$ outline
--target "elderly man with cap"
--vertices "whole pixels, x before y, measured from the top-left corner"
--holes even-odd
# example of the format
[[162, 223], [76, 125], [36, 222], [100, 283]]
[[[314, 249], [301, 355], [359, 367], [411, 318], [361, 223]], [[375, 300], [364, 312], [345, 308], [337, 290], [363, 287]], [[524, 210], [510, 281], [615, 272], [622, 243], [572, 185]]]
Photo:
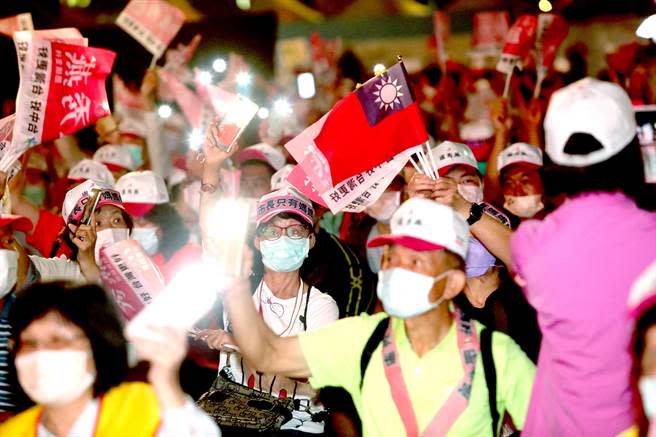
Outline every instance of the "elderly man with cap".
[[240, 183], [240, 190], [243, 196], [259, 199], [263, 195], [271, 190], [271, 180], [274, 173], [279, 170], [286, 164], [286, 160], [283, 154], [274, 147], [265, 143], [261, 143], [241, 149], [235, 156], [235, 160], [241, 172]]
[[[299, 271], [315, 241], [312, 203], [289, 188], [283, 188], [265, 195], [258, 201], [256, 222], [255, 247], [261, 255], [265, 274], [253, 293], [249, 293], [250, 307], [276, 336], [287, 337], [303, 332], [316, 330], [337, 320], [339, 311], [333, 298], [303, 281]], [[228, 368], [233, 380], [257, 390], [266, 392], [277, 397], [291, 397], [303, 407], [309, 407], [309, 413], [316, 413], [319, 408], [310, 402], [317, 395], [307, 383], [261, 369], [256, 362], [241, 359], [240, 354], [233, 354], [229, 345], [236, 344], [232, 336], [233, 317], [226, 314], [224, 321], [225, 331], [205, 330], [198, 335], [212, 347], [222, 351], [219, 369]], [[302, 414], [299, 409], [290, 422], [283, 425], [283, 429], [291, 429], [305, 433], [322, 433], [324, 425], [321, 420], [314, 422], [309, 414]]]
[[[16, 409], [14, 396], [16, 388], [12, 386], [8, 377], [6, 344], [10, 328], [7, 319], [10, 307], [15, 297], [14, 293], [36, 282], [67, 281], [81, 283], [97, 280], [96, 276], [85, 278], [78, 264], [63, 258], [52, 258], [48, 259], [28, 254], [28, 250], [25, 245], [25, 233], [32, 229], [32, 225], [26, 217], [4, 214], [0, 214], [0, 422], [4, 413], [10, 413]], [[93, 259], [93, 247], [87, 249], [87, 256]]]
[[524, 432], [528, 435], [569, 436], [614, 436], [631, 427], [635, 419], [633, 408], [636, 400], [630, 384], [632, 367], [630, 349], [632, 323], [628, 317], [627, 300], [632, 283], [656, 256], [656, 214], [642, 210], [644, 192], [653, 197], [645, 183], [633, 109], [628, 95], [616, 84], [585, 78], [553, 93], [544, 122], [546, 144], [544, 173], [546, 195], [566, 201], [541, 221], [529, 220], [522, 223], [512, 238], [512, 266], [528, 300], [536, 308], [543, 339], [537, 366], [536, 381]]
[[[427, 199], [409, 199], [392, 216], [391, 234], [380, 236], [369, 244], [387, 246], [379, 274], [378, 295], [387, 313], [346, 318], [320, 330], [283, 338], [277, 336], [262, 322], [249, 302], [252, 298], [245, 281], [240, 281], [226, 292], [226, 301], [232, 323], [233, 335], [245, 358], [261, 370], [298, 378], [308, 377], [313, 387], [335, 386], [344, 387], [352, 396], [362, 420], [364, 436], [430, 435], [471, 436], [489, 435], [493, 429], [492, 410], [502, 417], [504, 408], [520, 429], [523, 425], [535, 369], [530, 361], [514, 342], [502, 333], [494, 333], [490, 342], [479, 340], [480, 326], [465, 317], [449, 303], [465, 285], [464, 260], [467, 249], [468, 228], [466, 222], [450, 208]], [[491, 354], [496, 368], [495, 401], [490, 408], [482, 355]], [[493, 433], [498, 433], [499, 422]]]

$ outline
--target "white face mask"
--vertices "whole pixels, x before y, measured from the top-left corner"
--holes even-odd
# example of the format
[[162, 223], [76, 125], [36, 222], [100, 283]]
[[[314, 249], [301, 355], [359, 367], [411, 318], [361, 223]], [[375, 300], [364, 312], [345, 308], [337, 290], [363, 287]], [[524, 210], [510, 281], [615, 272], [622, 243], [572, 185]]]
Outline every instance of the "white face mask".
[[656, 376], [642, 376], [639, 381], [639, 389], [642, 401], [644, 411], [647, 418], [651, 420], [653, 418], [656, 411]]
[[531, 218], [545, 207], [542, 202], [542, 195], [536, 194], [537, 195], [516, 196], [504, 195], [505, 199], [504, 208], [516, 216], [522, 218]]
[[458, 192], [463, 198], [469, 202], [477, 204], [483, 202], [483, 187], [475, 185], [467, 184], [458, 184], [457, 187]]
[[28, 396], [37, 404], [52, 406], [64, 405], [79, 398], [95, 381], [95, 372], [88, 370], [89, 352], [69, 349], [62, 350], [41, 350], [18, 356], [15, 361], [19, 383]]
[[159, 248], [159, 238], [157, 234], [158, 229], [154, 227], [141, 227], [137, 228], [133, 228], [131, 234], [131, 238], [138, 241], [143, 248], [149, 256], [153, 256], [158, 252]]
[[438, 306], [445, 300], [441, 297], [435, 302], [429, 302], [429, 295], [434, 284], [446, 276], [451, 271], [448, 270], [435, 277], [424, 275], [401, 268], [391, 268], [379, 272], [378, 277], [377, 294], [382, 303], [385, 310], [391, 316], [402, 318], [410, 318], [424, 313]]
[[383, 223], [389, 223], [393, 214], [400, 206], [401, 195], [400, 191], [389, 191], [383, 193], [378, 200], [366, 208], [366, 213], [373, 218]]
[[18, 254], [16, 251], [4, 249], [0, 249], [0, 300], [12, 291], [17, 281], [18, 258]]
[[96, 238], [96, 242], [94, 250], [95, 254], [95, 259], [98, 266], [100, 266], [100, 251], [102, 248], [110, 246], [119, 241], [127, 240], [129, 237], [128, 232], [130, 231], [126, 228], [108, 228], [97, 232]]

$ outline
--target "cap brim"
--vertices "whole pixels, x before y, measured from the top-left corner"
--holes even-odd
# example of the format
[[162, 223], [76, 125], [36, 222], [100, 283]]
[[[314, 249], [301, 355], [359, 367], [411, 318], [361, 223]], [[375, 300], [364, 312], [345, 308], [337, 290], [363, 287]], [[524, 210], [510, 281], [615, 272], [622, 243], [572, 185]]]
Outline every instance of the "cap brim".
[[142, 217], [148, 213], [154, 208], [155, 204], [153, 203], [136, 203], [124, 202], [123, 205], [125, 210], [129, 215], [137, 217]]
[[32, 230], [32, 224], [30, 220], [25, 217], [21, 216], [16, 216], [7, 218], [7, 217], [0, 218], [0, 228], [9, 227], [16, 231], [27, 232]]
[[442, 250], [446, 247], [415, 237], [403, 235], [396, 235], [388, 234], [386, 235], [381, 235], [374, 238], [368, 242], [367, 247], [378, 247], [390, 244], [395, 244], [417, 251], [425, 251]]
[[515, 166], [517, 166], [525, 168], [529, 170], [535, 170], [542, 167], [540, 165], [533, 163], [521, 161], [517, 161], [505, 165], [500, 168], [499, 167], [499, 171], [506, 170]]
[[463, 166], [471, 168], [477, 171], [477, 172], [480, 176], [480, 170], [476, 167], [466, 163], [456, 163], [440, 168], [438, 171], [440, 177], [444, 176], [453, 168], [457, 166]]
[[112, 163], [102, 162], [111, 172], [130, 171], [130, 169]]

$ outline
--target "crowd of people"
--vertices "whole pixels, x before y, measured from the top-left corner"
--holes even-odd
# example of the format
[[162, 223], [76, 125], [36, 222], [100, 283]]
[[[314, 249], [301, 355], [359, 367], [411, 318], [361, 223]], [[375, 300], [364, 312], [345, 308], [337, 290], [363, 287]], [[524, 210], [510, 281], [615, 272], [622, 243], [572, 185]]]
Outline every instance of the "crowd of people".
[[[472, 67], [451, 61], [409, 74], [430, 141], [435, 176], [408, 162], [375, 202], [359, 213], [335, 212], [303, 195], [287, 178], [297, 164], [283, 146], [368, 78], [354, 52], [345, 51], [328, 73], [317, 72], [317, 97], [292, 102], [293, 113], [258, 121], [259, 142], [227, 151], [214, 145], [221, 134], [212, 123], [200, 149], [188, 148], [185, 124], [157, 118], [158, 67], [151, 67], [131, 92], [145, 103], [138, 123], [126, 110], [104, 118], [82, 132], [28, 149], [12, 172], [0, 174], [0, 436], [210, 436], [229, 435], [442, 436], [647, 436], [656, 407], [656, 187], [646, 181], [645, 144], [640, 142], [634, 106], [655, 104], [656, 54], [653, 43], [620, 48], [622, 64], [614, 53], [597, 77], [589, 77], [584, 44], [568, 47], [569, 71], [550, 71], [537, 98], [533, 96], [536, 74], [530, 58], [511, 80], [508, 97], [503, 97], [504, 76], [492, 68]], [[216, 228], [215, 216], [236, 213], [218, 209], [230, 190], [251, 207], [240, 275], [199, 278], [216, 287], [216, 302], [193, 327], [153, 326], [148, 337], [127, 330], [119, 296], [110, 292], [103, 266], [108, 248], [124, 240], [136, 240], [167, 285], [188, 267], [208, 262], [209, 241], [234, 230]], [[230, 68], [221, 86], [236, 90]]]

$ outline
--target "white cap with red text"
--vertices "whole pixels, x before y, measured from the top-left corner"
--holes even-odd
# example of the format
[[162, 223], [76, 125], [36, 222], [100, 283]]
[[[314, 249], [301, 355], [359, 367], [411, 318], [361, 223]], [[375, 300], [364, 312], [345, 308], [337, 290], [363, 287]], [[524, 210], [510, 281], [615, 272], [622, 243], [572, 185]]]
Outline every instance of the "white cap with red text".
[[112, 174], [106, 166], [100, 162], [89, 159], [84, 159], [80, 161], [69, 170], [67, 178], [76, 181], [83, 181], [89, 179], [93, 179], [107, 184], [112, 186], [115, 184], [115, 180]]
[[281, 152], [274, 147], [266, 143], [262, 143], [247, 147], [238, 152], [235, 158], [238, 165], [251, 160], [261, 161], [271, 166], [276, 171], [281, 169], [286, 163], [286, 158]]
[[100, 147], [93, 155], [93, 160], [97, 161], [107, 166], [108, 169], [112, 171], [127, 170], [135, 170], [135, 164], [129, 149], [123, 145], [108, 144]]
[[101, 191], [101, 196], [96, 206], [96, 210], [105, 205], [112, 205], [124, 210], [121, 198], [120, 193], [113, 189], [112, 186], [102, 182], [89, 179], [68, 191], [65, 196], [64, 202], [62, 208], [62, 215], [66, 223], [77, 222], [83, 217], [86, 203], [93, 197], [93, 191], [97, 190]]
[[416, 251], [423, 251], [447, 249], [465, 259], [468, 247], [469, 227], [464, 219], [451, 208], [431, 200], [418, 198], [411, 198], [403, 203], [391, 218], [391, 234], [381, 235], [374, 238], [368, 243], [368, 247], [376, 247], [388, 244], [397, 244]]
[[[628, 94], [618, 85], [591, 78], [584, 78], [553, 93], [544, 121], [545, 139], [545, 151], [554, 163], [564, 166], [583, 167], [603, 162], [618, 153], [633, 140], [637, 131], [634, 111]], [[571, 135], [578, 133], [588, 134], [594, 137], [603, 147], [583, 154], [577, 153], [568, 153], [566, 146]]]
[[453, 167], [457, 165], [463, 165], [471, 167], [478, 171], [477, 161], [471, 149], [465, 144], [448, 141], [444, 141], [431, 150], [434, 158], [439, 175], [442, 176], [448, 172]]
[[150, 170], [144, 171], [136, 171], [128, 173], [119, 178], [114, 188], [121, 193], [124, 205], [127, 212], [131, 215], [141, 217], [150, 211], [155, 205], [169, 202], [169, 196], [165, 182], [162, 177]]
[[529, 144], [519, 142], [509, 146], [498, 155], [497, 160], [497, 167], [500, 172], [504, 168], [514, 164], [523, 164], [535, 168], [543, 167], [543, 160], [542, 153], [540, 149]]

